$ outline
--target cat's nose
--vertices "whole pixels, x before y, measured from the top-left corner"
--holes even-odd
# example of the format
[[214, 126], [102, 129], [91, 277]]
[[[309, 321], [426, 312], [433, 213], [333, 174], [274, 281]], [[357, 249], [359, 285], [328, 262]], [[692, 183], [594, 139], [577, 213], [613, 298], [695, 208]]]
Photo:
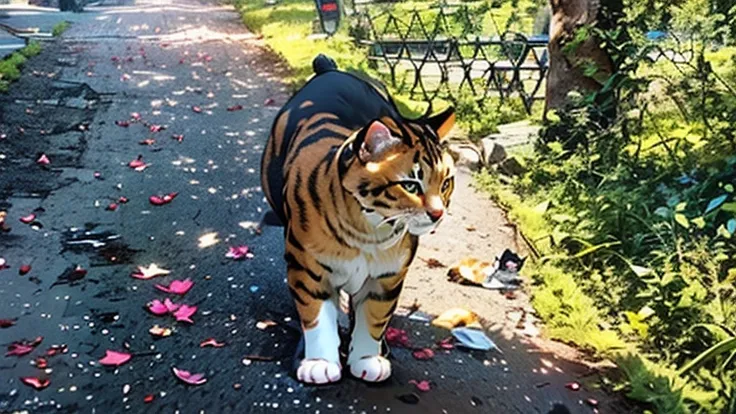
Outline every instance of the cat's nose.
[[444, 213], [444, 209], [440, 209], [436, 210], [427, 210], [427, 214], [433, 222], [436, 222], [441, 219]]

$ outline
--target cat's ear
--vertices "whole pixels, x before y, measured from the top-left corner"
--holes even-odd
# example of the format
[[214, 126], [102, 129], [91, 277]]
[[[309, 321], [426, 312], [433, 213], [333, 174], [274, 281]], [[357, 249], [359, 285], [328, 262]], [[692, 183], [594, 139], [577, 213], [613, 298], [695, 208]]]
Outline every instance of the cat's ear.
[[426, 121], [427, 125], [435, 131], [441, 141], [445, 138], [454, 125], [456, 118], [454, 108], [451, 105], [439, 113], [428, 117]]
[[354, 143], [354, 150], [359, 159], [362, 163], [377, 162], [381, 160], [395, 149], [403, 142], [392, 135], [390, 130], [382, 123], [376, 120], [372, 122], [366, 127], [359, 132]]

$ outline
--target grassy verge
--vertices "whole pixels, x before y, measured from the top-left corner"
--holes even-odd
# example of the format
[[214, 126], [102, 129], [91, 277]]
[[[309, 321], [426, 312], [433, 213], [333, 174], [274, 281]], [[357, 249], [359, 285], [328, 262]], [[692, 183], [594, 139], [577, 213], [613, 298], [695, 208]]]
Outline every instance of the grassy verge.
[[52, 30], [52, 34], [54, 37], [58, 37], [62, 35], [70, 26], [70, 23], [66, 21], [61, 21], [59, 22], [53, 26]]
[[39, 43], [35, 41], [31, 41], [27, 46], [12, 54], [0, 62], [0, 92], [7, 92], [10, 84], [20, 78], [22, 65], [23, 66], [28, 58], [38, 55], [41, 51], [41, 47]]
[[[736, 413], [736, 248], [736, 141], [732, 140], [734, 124], [720, 120], [736, 111], [736, 47], [722, 47], [699, 58], [710, 65], [674, 68], [666, 61], [653, 63], [634, 75], [643, 81], [667, 82], [667, 94], [644, 92], [639, 99], [653, 106], [652, 110], [631, 109], [605, 128], [590, 119], [591, 112], [574, 108], [553, 116], [549, 133], [532, 150], [520, 155], [529, 171], [512, 180], [487, 172], [477, 174], [476, 183], [502, 205], [542, 257], [525, 270], [532, 280], [533, 305], [545, 324], [545, 334], [616, 361], [627, 382], [620, 385], [630, 397], [651, 404], [651, 410], [660, 413]], [[697, 76], [703, 82], [695, 87], [688, 82]], [[711, 100], [702, 101], [703, 90]]]

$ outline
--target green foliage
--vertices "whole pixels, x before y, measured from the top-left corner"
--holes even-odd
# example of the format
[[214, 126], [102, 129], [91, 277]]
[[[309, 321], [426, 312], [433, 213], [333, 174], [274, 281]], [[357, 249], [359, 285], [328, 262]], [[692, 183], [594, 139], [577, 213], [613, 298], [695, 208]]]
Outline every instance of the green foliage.
[[52, 30], [52, 34], [54, 37], [58, 37], [62, 35], [70, 26], [70, 23], [66, 21], [61, 21], [59, 22], [53, 26]]
[[[716, 8], [716, 1], [700, 0], [661, 1], [655, 0], [629, 0], [623, 22], [611, 30], [580, 27], [565, 46], [572, 55], [584, 40], [595, 34], [614, 61], [615, 73], [601, 82], [601, 90], [587, 95], [570, 94], [568, 108], [551, 114], [533, 154], [526, 161], [530, 171], [504, 188], [497, 180], [491, 187], [544, 257], [543, 264], [529, 268], [535, 282], [533, 303], [552, 335], [611, 356], [623, 347], [634, 356], [616, 358], [628, 380], [625, 388], [630, 397], [649, 403], [657, 413], [711, 413], [736, 412], [736, 345], [736, 192], [736, 49], [721, 46], [734, 40], [729, 27], [733, 12]], [[652, 28], [664, 29], [683, 38], [650, 43], [643, 33]], [[663, 51], [692, 52], [692, 59], [652, 59]], [[606, 333], [617, 339], [596, 346], [596, 339]], [[532, 208], [542, 202], [545, 209]]]
[[12, 54], [8, 57], [0, 61], [0, 92], [7, 92], [10, 84], [20, 78], [22, 65], [23, 66], [28, 58], [38, 55], [41, 51], [41, 45], [36, 41], [30, 41], [26, 47]]

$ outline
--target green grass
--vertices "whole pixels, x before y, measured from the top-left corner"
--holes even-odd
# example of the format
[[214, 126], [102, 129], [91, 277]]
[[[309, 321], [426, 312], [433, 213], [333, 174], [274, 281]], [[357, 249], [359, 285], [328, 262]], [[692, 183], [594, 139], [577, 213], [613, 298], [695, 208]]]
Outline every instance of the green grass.
[[12, 54], [0, 62], [0, 92], [7, 92], [10, 84], [20, 78], [22, 65], [23, 66], [28, 58], [38, 55], [41, 51], [41, 45], [36, 41], [30, 41], [27, 46]]
[[53, 26], [52, 30], [52, 34], [54, 37], [58, 37], [62, 35], [70, 26], [70, 23], [66, 21], [61, 21], [59, 22]]

